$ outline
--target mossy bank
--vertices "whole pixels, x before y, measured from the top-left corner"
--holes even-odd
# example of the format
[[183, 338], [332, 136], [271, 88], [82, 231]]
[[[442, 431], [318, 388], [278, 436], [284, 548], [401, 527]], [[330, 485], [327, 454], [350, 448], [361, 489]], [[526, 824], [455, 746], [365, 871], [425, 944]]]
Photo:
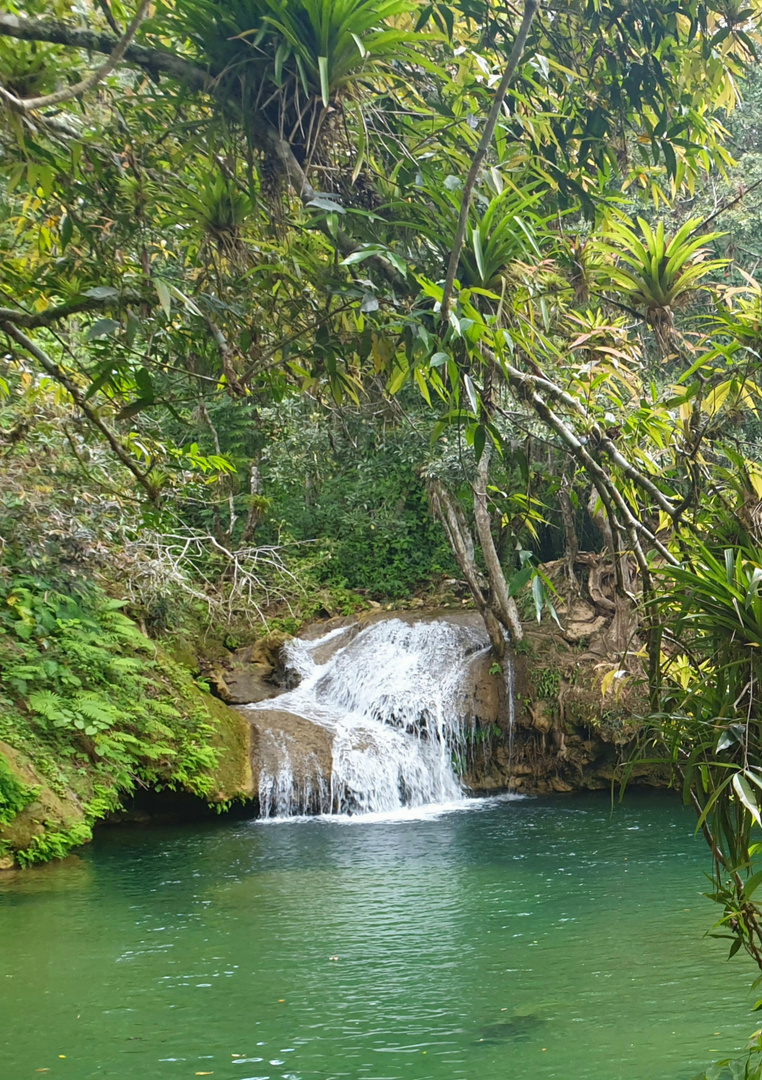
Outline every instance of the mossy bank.
[[190, 669], [143, 635], [137, 625], [122, 613], [120, 604], [89, 582], [20, 575], [0, 584], [0, 866], [28, 865], [58, 857], [91, 838], [93, 827], [141, 789], [173, 789], [188, 792], [221, 809], [253, 794], [248, 749], [248, 727], [240, 716], [196, 683]]

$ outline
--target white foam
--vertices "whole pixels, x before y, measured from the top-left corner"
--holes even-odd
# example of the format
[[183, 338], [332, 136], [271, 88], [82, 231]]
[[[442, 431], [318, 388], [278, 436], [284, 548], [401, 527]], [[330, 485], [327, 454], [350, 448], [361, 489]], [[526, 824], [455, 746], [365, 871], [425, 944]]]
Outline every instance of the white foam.
[[392, 618], [365, 627], [323, 664], [316, 664], [313, 653], [346, 630], [341, 627], [314, 641], [295, 640], [287, 645], [287, 666], [302, 677], [298, 686], [278, 698], [247, 707], [258, 711], [275, 708], [303, 717], [328, 730], [332, 740], [332, 772], [329, 783], [321, 776], [319, 763], [301, 757], [297, 769], [293, 759], [299, 751], [294, 740], [278, 732], [269, 733], [271, 758], [279, 764], [261, 772], [260, 785], [260, 811], [264, 819], [292, 819], [316, 810], [337, 820], [367, 821], [411, 819], [411, 815], [434, 816], [462, 808], [468, 801], [455, 772], [454, 759], [465, 760], [474, 722], [463, 710], [465, 676], [474, 657], [486, 649], [486, 635], [480, 630], [443, 621], [407, 623]]

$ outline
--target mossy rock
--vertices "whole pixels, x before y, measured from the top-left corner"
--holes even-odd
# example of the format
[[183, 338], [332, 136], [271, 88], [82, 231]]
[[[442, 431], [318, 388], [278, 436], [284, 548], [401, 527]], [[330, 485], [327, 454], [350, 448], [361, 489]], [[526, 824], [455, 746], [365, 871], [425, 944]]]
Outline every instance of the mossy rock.
[[0, 759], [16, 787], [32, 795], [13, 816], [0, 825], [0, 869], [9, 869], [18, 863], [24, 865], [64, 856], [75, 845], [88, 842], [92, 836], [85, 809], [77, 794], [71, 788], [57, 793], [38, 771], [28, 755], [0, 741]]
[[[118, 779], [104, 774], [102, 764], [95, 760], [57, 763], [61, 768], [50, 769], [49, 750], [42, 741], [26, 736], [23, 748], [0, 741], [0, 870], [65, 857], [73, 847], [91, 841], [93, 825], [117, 809], [122, 798], [131, 795], [130, 788], [119, 785]], [[215, 763], [203, 773], [184, 783], [182, 768], [174, 771], [170, 766], [158, 786], [183, 788], [218, 806], [251, 799], [255, 795], [250, 760], [250, 727], [243, 715], [199, 688], [188, 672], [159, 649], [156, 653], [156, 675], [151, 679], [164, 694], [170, 688], [179, 712], [178, 738], [185, 727], [203, 734], [204, 744], [214, 751]]]
[[194, 687], [194, 695], [199, 705], [205, 709], [214, 732], [211, 742], [218, 755], [218, 763], [211, 773], [212, 789], [208, 797], [211, 802], [222, 803], [251, 799], [255, 794], [251, 764], [251, 727], [241, 713], [203, 691]]

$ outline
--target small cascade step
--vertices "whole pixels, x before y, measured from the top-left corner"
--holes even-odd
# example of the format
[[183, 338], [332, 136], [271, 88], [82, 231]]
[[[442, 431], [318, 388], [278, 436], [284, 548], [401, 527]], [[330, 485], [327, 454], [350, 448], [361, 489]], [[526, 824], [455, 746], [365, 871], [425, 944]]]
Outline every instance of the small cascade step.
[[[315, 814], [390, 813], [404, 808], [462, 801], [465, 797], [453, 762], [465, 760], [474, 723], [462, 707], [463, 689], [469, 666], [488, 649], [486, 635], [480, 627], [437, 621], [406, 622], [391, 618], [349, 633], [339, 629], [313, 641], [296, 639], [287, 645], [287, 666], [301, 678], [298, 686], [274, 700], [247, 707], [264, 715], [253, 722], [261, 727], [259, 790], [260, 816], [278, 818]], [[277, 716], [277, 723], [267, 724], [267, 718]]]

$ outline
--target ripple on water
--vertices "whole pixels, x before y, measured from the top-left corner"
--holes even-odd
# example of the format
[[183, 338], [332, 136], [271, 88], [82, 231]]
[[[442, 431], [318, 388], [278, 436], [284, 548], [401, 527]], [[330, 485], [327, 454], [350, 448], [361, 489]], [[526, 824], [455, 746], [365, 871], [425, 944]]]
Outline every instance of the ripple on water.
[[617, 1080], [672, 1080], [742, 1046], [753, 1025], [750, 971], [740, 957], [727, 965], [721, 944], [702, 937], [714, 914], [702, 897], [706, 852], [693, 838], [694, 822], [666, 797], [635, 797], [613, 811], [605, 794], [570, 800], [484, 800], [469, 806], [342, 827], [336, 819], [258, 828], [238, 822], [151, 832], [109, 832], [83, 853], [79, 865], [50, 875], [15, 875], [13, 883], [0, 879], [0, 977], [0, 1014], [4, 1017], [3, 1074], [14, 1080], [54, 1066], [56, 1080], [90, 1080], [110, 1074], [123, 1080], [160, 1080], [210, 1071], [215, 1080], [266, 1080], [309, 1080], [336, 1078], [403, 1080], [612, 1080], [612, 1061]]

